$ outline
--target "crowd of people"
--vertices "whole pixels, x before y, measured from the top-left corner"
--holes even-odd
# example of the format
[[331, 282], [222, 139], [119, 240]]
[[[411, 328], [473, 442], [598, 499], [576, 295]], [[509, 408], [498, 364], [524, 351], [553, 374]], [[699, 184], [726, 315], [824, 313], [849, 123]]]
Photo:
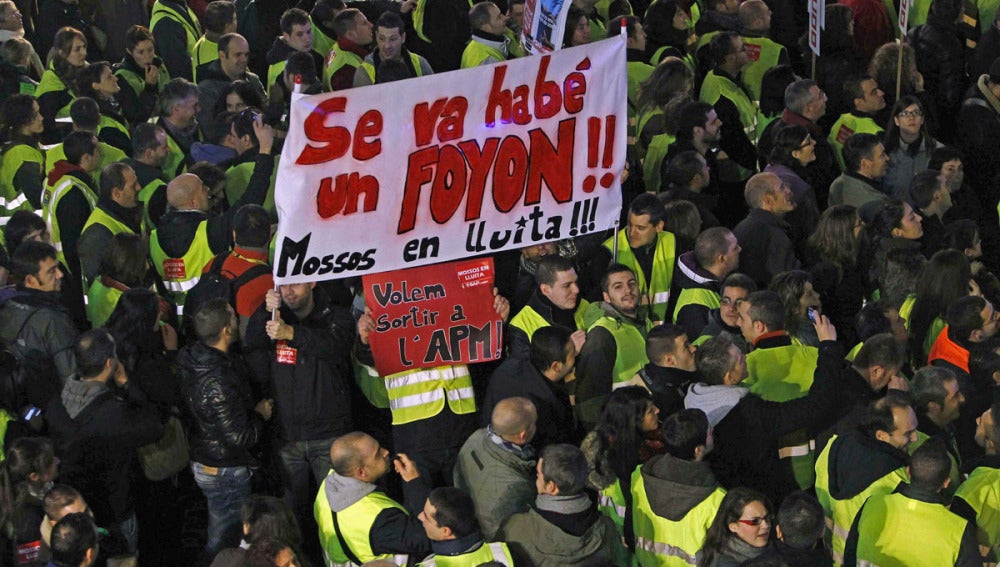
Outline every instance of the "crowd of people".
[[[826, 5], [818, 58], [810, 52], [805, 3], [786, 0], [572, 0], [559, 47], [549, 25], [526, 22], [524, 0], [298, 0], [0, 0], [0, 282], [0, 519], [0, 565], [71, 567], [97, 565], [527, 565], [648, 566], [995, 565], [1000, 547], [1000, 286], [1000, 11], [987, 0], [915, 0], [902, 39], [892, 2], [848, 0]], [[274, 249], [276, 160], [287, 132], [291, 93], [340, 91], [525, 57], [522, 34], [549, 48], [576, 46], [607, 37], [626, 36], [629, 124], [621, 229], [497, 253], [493, 309], [506, 325], [501, 359], [378, 374], [370, 340], [376, 326], [359, 278], [275, 286], [270, 269]]]

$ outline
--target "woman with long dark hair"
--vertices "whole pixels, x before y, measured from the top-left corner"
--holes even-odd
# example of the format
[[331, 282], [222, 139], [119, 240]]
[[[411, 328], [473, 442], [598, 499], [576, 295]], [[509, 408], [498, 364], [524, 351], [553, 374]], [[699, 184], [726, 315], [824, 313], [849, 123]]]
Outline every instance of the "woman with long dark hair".
[[52, 59], [42, 76], [35, 93], [44, 121], [45, 130], [43, 139], [45, 143], [59, 143], [69, 128], [57, 127], [56, 118], [64, 118], [69, 116], [69, 106], [75, 98], [76, 83], [78, 74], [86, 66], [87, 48], [87, 39], [81, 31], [71, 27], [63, 27], [56, 33]]
[[100, 121], [98, 127], [97, 136], [100, 141], [122, 150], [126, 155], [131, 156], [132, 150], [129, 125], [122, 113], [122, 107], [120, 99], [121, 88], [117, 77], [113, 72], [111, 65], [103, 60], [88, 65], [80, 71], [77, 80], [79, 96], [91, 98], [97, 102], [100, 112]]
[[624, 522], [625, 494], [629, 493], [631, 474], [638, 465], [665, 450], [659, 434], [658, 409], [654, 404], [650, 393], [642, 386], [626, 386], [613, 391], [606, 401], [598, 425], [586, 436], [581, 445], [581, 449], [587, 457], [591, 470], [588, 479], [590, 487], [600, 492], [599, 508], [613, 520], [622, 534]]
[[692, 32], [689, 16], [677, 0], [660, 0], [651, 4], [645, 13], [644, 28], [647, 36], [646, 57], [650, 64], [657, 65], [667, 57], [673, 56], [683, 60], [694, 70], [694, 63], [692, 55], [697, 38]]
[[724, 498], [716, 516], [708, 530], [697, 567], [735, 567], [762, 554], [769, 543], [773, 519], [770, 501], [762, 494], [749, 488], [737, 487], [729, 491]]
[[863, 304], [864, 294], [864, 280], [857, 268], [860, 237], [863, 224], [857, 214], [856, 208], [850, 205], [836, 205], [828, 208], [820, 216], [814, 232], [807, 240], [807, 261], [814, 284], [823, 301], [824, 311], [838, 331], [838, 341], [849, 348], [857, 342], [854, 321]]
[[898, 100], [892, 110], [892, 119], [889, 123], [884, 138], [885, 153], [890, 157], [882, 183], [885, 192], [902, 200], [909, 200], [909, 187], [914, 175], [927, 169], [931, 154], [937, 148], [942, 146], [929, 132], [925, 117], [926, 111], [920, 99], [912, 95], [905, 95]]
[[866, 293], [871, 294], [876, 290], [888, 254], [892, 251], [898, 249], [920, 250], [921, 246], [919, 240], [923, 234], [921, 219], [907, 202], [890, 199], [880, 204], [863, 230], [859, 258], [859, 267], [867, 278]]
[[785, 307], [785, 330], [795, 342], [808, 346], [819, 347], [819, 340], [814, 327], [808, 316], [808, 310], [812, 308], [819, 315], [823, 308], [819, 295], [814, 289], [812, 278], [808, 272], [801, 270], [792, 270], [776, 274], [771, 280], [769, 288], [780, 296]]
[[944, 317], [949, 306], [956, 300], [969, 295], [980, 295], [980, 289], [973, 278], [968, 260], [963, 252], [949, 249], [937, 252], [927, 263], [921, 273], [911, 311], [900, 314], [906, 319], [909, 331], [908, 350], [914, 368], [923, 367], [927, 362], [927, 357], [936, 339], [945, 326]]
[[41, 546], [41, 536], [40, 527], [45, 516], [43, 498], [58, 474], [59, 461], [50, 440], [42, 437], [22, 437], [10, 444], [5, 451], [6, 458], [0, 465], [0, 541], [9, 536], [15, 549], [28, 555], [39, 552]]

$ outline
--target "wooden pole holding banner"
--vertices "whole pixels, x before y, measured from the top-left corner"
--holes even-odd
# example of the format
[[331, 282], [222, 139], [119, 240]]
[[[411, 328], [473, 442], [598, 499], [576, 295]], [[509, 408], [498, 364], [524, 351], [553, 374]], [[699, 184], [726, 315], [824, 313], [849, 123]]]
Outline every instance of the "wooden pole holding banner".
[[904, 44], [902, 38], [897, 40], [898, 51], [897, 72], [895, 91], [895, 100], [898, 101], [900, 97], [902, 68], [903, 60], [903, 52]]

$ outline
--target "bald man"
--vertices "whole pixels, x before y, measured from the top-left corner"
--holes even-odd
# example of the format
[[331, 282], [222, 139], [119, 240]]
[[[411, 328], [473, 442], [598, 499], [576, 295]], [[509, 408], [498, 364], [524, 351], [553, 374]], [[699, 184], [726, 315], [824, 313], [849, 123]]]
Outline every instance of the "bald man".
[[246, 192], [223, 215], [210, 215], [213, 203], [209, 187], [203, 184], [200, 178], [192, 174], [183, 174], [174, 178], [167, 186], [167, 201], [174, 210], [164, 214], [150, 238], [150, 255], [157, 271], [177, 307], [178, 317], [182, 314], [186, 293], [197, 283], [204, 268], [217, 254], [230, 250], [233, 245], [233, 218], [243, 205], [251, 204], [262, 205], [267, 194], [274, 165], [272, 153], [274, 131], [258, 117], [254, 123], [254, 131], [261, 146]]
[[460, 450], [454, 473], [454, 485], [469, 493], [475, 504], [477, 516], [484, 535], [489, 542], [507, 518], [516, 513], [527, 511], [536, 496], [535, 479], [536, 456], [530, 444], [536, 432], [537, 413], [534, 404], [525, 397], [513, 397], [504, 399], [497, 403], [492, 413], [490, 425], [473, 433]]
[[[430, 542], [418, 517], [429, 494], [429, 489], [420, 478], [416, 465], [403, 453], [393, 456], [372, 437], [362, 432], [351, 432], [336, 439], [331, 445], [330, 458], [333, 469], [328, 475], [319, 491], [314, 506], [321, 544], [328, 560], [335, 564], [351, 563], [359, 565], [378, 560], [397, 559], [397, 564], [405, 564], [408, 555], [423, 559], [430, 551]], [[406, 509], [379, 490], [375, 483], [389, 472], [391, 466], [402, 477]]]

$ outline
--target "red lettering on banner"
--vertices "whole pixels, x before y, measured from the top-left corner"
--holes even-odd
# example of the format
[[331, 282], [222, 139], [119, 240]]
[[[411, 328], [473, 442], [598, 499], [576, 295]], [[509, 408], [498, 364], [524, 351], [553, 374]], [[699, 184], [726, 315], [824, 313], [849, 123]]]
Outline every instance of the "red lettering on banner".
[[456, 145], [434, 146], [417, 150], [409, 156], [407, 172], [397, 234], [404, 234], [415, 227], [421, 191], [424, 186], [430, 184], [430, 214], [435, 223], [444, 224], [452, 218], [466, 196], [465, 221], [480, 219], [487, 178], [492, 173], [492, 199], [498, 211], [508, 212], [520, 202], [529, 205], [540, 203], [543, 182], [556, 201], [562, 203], [572, 200], [572, 169], [576, 118], [569, 118], [559, 122], [555, 144], [541, 128], [530, 131], [526, 140], [516, 136], [487, 139], [481, 149], [474, 140], [466, 140]]
[[[540, 60], [532, 94], [527, 85], [516, 85], [512, 91], [503, 88], [507, 65], [494, 65], [494, 74], [484, 118], [484, 124], [491, 128], [496, 125], [498, 112], [500, 122], [505, 124], [513, 122], [522, 125], [527, 124], [533, 118], [546, 119], [555, 116], [562, 108], [572, 115], [583, 109], [583, 97], [586, 92], [586, 80], [583, 74], [577, 71], [568, 74], [562, 82], [562, 89], [558, 82], [547, 79], [551, 55], [544, 55]], [[589, 60], [585, 60], [576, 67], [581, 70], [589, 68]], [[529, 99], [533, 104], [532, 109], [527, 108]]]
[[379, 185], [378, 180], [370, 175], [361, 176], [356, 171], [349, 174], [338, 174], [335, 179], [328, 177], [322, 179], [317, 194], [317, 212], [324, 219], [329, 218], [341, 212], [345, 215], [357, 213], [359, 196], [364, 195], [363, 212], [370, 212], [376, 210], [378, 201]]
[[468, 100], [464, 97], [456, 97], [448, 99], [439, 99], [429, 106], [426, 102], [419, 103], [413, 108], [415, 141], [417, 146], [424, 146], [433, 142], [432, 137], [436, 128], [438, 141], [445, 142], [460, 139], [464, 134], [464, 122], [468, 107]]
[[342, 97], [335, 97], [324, 101], [315, 107], [303, 123], [303, 130], [309, 140], [318, 144], [307, 144], [296, 160], [296, 164], [305, 165], [313, 165], [334, 160], [344, 156], [350, 149], [355, 160], [365, 161], [381, 154], [381, 141], [379, 137], [383, 128], [383, 117], [378, 110], [369, 110], [360, 116], [354, 128], [353, 143], [351, 131], [342, 126], [326, 126], [326, 120], [330, 115], [345, 112], [347, 99]]

